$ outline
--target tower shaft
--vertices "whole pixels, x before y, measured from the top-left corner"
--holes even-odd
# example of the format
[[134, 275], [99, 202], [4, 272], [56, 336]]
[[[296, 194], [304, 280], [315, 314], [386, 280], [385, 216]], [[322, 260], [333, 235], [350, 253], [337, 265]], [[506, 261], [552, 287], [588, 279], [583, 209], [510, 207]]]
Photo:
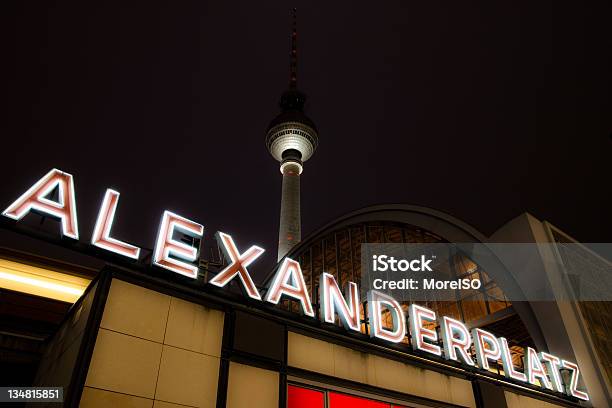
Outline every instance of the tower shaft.
[[301, 238], [300, 188], [300, 178], [301, 166], [297, 163], [289, 162], [284, 165], [281, 170], [283, 175], [279, 233], [278, 262], [289, 252], [291, 248], [300, 242]]

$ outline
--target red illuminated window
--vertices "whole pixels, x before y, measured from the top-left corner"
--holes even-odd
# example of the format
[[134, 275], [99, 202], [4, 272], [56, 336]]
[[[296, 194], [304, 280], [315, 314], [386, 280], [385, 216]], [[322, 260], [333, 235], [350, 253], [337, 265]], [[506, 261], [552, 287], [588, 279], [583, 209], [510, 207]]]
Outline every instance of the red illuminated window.
[[351, 396], [351, 395], [328, 392], [329, 400], [329, 408], [390, 408], [390, 404], [371, 400], [359, 397]]
[[[406, 407], [378, 401], [371, 399], [351, 395], [342, 393], [306, 388], [294, 385], [288, 385], [287, 408], [406, 408]], [[327, 406], [325, 403], [325, 397], [327, 394]]]
[[290, 385], [288, 387], [288, 401], [287, 408], [324, 408], [324, 392]]

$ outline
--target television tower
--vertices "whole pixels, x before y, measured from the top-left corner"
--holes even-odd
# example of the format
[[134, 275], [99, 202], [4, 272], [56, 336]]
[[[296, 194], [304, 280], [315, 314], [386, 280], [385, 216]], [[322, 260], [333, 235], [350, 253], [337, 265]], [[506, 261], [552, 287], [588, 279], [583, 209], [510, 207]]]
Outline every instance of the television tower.
[[296, 9], [292, 9], [292, 24], [289, 79], [289, 89], [283, 93], [280, 100], [281, 113], [270, 122], [266, 137], [266, 145], [270, 153], [280, 164], [280, 170], [282, 174], [282, 189], [278, 252], [278, 262], [301, 240], [300, 187], [300, 176], [303, 170], [303, 163], [309, 159], [316, 149], [318, 142], [318, 136], [316, 126], [304, 113], [304, 107], [306, 100], [306, 95], [297, 89], [297, 24]]

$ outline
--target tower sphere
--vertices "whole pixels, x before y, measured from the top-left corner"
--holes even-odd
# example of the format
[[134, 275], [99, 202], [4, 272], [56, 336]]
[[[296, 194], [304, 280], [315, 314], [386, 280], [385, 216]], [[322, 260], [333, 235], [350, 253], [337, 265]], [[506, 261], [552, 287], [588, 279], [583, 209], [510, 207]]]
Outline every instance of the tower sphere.
[[306, 98], [304, 94], [296, 90], [288, 90], [282, 95], [280, 104], [282, 111], [276, 118], [272, 120], [268, 128], [266, 139], [266, 145], [270, 153], [275, 159], [281, 163], [288, 160], [295, 161], [301, 164], [309, 159], [317, 148], [318, 142], [318, 135], [315, 124], [303, 113], [303, 109]]

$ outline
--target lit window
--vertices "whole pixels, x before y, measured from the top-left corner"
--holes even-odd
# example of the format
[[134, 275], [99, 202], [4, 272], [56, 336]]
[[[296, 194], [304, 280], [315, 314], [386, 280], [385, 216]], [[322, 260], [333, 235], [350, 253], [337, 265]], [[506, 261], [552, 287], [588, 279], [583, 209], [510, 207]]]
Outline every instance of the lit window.
[[288, 387], [288, 399], [287, 408], [324, 408], [324, 392], [290, 385]]
[[287, 408], [406, 408], [406, 407], [363, 397], [360, 397], [348, 394], [316, 389], [308, 388], [296, 385], [289, 385], [287, 396]]
[[328, 393], [329, 399], [329, 408], [389, 408], [390, 404], [344, 394], [330, 392]]

